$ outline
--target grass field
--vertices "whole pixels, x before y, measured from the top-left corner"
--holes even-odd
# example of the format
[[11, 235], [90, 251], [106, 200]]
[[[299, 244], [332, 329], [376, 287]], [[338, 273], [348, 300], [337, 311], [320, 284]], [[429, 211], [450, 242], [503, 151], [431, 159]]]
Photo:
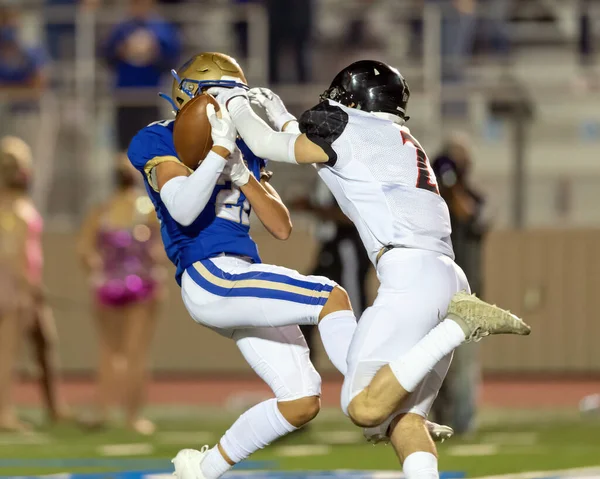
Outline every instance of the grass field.
[[[214, 444], [236, 415], [213, 409], [150, 407], [149, 414], [159, 425], [159, 431], [151, 438], [139, 436], [119, 429], [84, 433], [76, 426], [66, 425], [49, 429], [40, 428], [37, 432], [24, 436], [0, 433], [0, 476], [128, 470], [169, 470], [169, 459], [182, 447], [198, 447], [206, 443]], [[440, 468], [444, 471], [462, 471], [471, 477], [540, 470], [552, 470], [600, 465], [600, 420], [596, 418], [581, 418], [576, 411], [567, 410], [547, 411], [488, 411], [481, 414], [481, 426], [478, 434], [468, 438], [454, 438], [440, 446]], [[255, 454], [245, 466], [273, 470], [323, 470], [346, 469], [371, 470], [400, 469], [390, 446], [365, 444], [360, 431], [336, 410], [325, 409], [307, 430], [296, 433]]]

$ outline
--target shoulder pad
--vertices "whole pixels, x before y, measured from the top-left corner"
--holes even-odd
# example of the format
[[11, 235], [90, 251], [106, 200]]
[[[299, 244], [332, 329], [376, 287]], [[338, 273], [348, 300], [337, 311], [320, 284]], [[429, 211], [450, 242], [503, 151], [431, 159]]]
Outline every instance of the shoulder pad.
[[314, 143], [320, 146], [329, 156], [328, 166], [333, 166], [337, 160], [337, 154], [333, 149], [332, 145], [343, 133], [348, 123], [348, 114], [339, 106], [328, 101], [324, 101], [307, 111], [300, 117], [299, 124], [300, 131], [305, 134]]
[[157, 122], [149, 125], [141, 130], [135, 135], [130, 144], [127, 153], [130, 161], [136, 169], [143, 171], [147, 163], [157, 157], [171, 156], [177, 157], [173, 141], [172, 128], [172, 121], [167, 122]]

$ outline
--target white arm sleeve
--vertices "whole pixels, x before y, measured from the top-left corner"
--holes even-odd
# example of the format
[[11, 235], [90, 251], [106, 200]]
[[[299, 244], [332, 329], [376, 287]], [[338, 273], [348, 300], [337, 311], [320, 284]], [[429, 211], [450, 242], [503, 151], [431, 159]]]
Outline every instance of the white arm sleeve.
[[160, 196], [170, 215], [175, 221], [183, 226], [190, 226], [206, 206], [212, 194], [217, 181], [225, 166], [227, 161], [219, 155], [211, 151], [196, 170], [189, 177], [179, 176], [171, 179], [164, 184], [160, 191]]
[[254, 112], [247, 98], [239, 97], [234, 97], [229, 102], [227, 108], [239, 134], [253, 153], [257, 156], [272, 161], [297, 164], [294, 150], [296, 139], [300, 136], [300, 132], [295, 133], [285, 132], [276, 132], [258, 116]]

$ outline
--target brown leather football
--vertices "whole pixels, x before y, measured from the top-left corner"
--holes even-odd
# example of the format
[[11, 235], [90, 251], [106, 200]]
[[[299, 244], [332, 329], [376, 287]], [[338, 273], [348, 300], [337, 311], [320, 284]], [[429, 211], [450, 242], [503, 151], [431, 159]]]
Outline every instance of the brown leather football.
[[215, 110], [219, 112], [219, 105], [213, 96], [207, 93], [203, 93], [195, 97], [185, 104], [182, 109], [178, 112], [174, 125], [173, 136], [174, 145], [180, 160], [191, 169], [195, 169], [202, 160], [206, 157], [213, 145], [211, 134], [211, 126], [206, 113], [206, 107], [210, 102], [215, 106]]

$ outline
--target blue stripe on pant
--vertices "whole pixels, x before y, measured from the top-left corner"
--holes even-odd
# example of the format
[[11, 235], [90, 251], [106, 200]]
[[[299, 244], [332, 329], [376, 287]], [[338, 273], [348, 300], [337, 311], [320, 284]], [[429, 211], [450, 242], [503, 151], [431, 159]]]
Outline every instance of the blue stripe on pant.
[[313, 290], [318, 292], [323, 291], [330, 291], [334, 288], [331, 285], [303, 280], [297, 279], [283, 274], [264, 271], [252, 271], [244, 273], [228, 273], [222, 270], [209, 260], [204, 260], [199, 262], [215, 276], [231, 281], [256, 280], [262, 280], [285, 284]]

